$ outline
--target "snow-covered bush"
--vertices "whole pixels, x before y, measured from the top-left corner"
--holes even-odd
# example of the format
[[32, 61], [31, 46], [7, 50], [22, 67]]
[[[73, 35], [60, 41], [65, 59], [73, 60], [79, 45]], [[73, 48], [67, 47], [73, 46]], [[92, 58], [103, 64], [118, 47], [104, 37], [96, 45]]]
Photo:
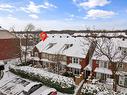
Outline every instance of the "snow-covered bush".
[[97, 86], [96, 85], [88, 84], [84, 84], [82, 89], [81, 90], [82, 94], [85, 95], [96, 95], [99, 90]]
[[72, 78], [70, 78], [63, 76], [51, 73], [51, 72], [44, 71], [43, 69], [35, 68], [27, 66], [17, 66], [11, 65], [10, 67], [10, 71], [11, 71], [16, 74], [21, 76], [22, 77], [30, 79], [34, 81], [38, 81], [43, 83], [45, 85], [55, 88], [59, 91], [65, 93], [73, 94], [74, 92], [75, 87], [75, 83]]
[[85, 83], [82, 88], [81, 91], [82, 95], [125, 95], [119, 92], [118, 93], [114, 92], [111, 88], [110, 89], [108, 85], [107, 87], [107, 84], [100, 83], [94, 84], [92, 84], [88, 83], [90, 84]]

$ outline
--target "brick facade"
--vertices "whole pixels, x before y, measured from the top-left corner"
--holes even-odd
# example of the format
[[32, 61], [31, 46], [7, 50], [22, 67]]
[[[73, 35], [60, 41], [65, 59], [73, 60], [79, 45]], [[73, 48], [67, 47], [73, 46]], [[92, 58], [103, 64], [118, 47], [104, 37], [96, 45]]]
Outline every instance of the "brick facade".
[[20, 40], [16, 38], [12, 39], [14, 38], [10, 39], [0, 39], [0, 60], [3, 60], [16, 58], [20, 57]]

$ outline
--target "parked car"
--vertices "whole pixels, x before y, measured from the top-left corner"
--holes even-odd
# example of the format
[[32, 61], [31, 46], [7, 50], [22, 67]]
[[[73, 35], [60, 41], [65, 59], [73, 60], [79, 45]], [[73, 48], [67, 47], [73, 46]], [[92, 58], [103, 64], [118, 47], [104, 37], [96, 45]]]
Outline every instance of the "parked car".
[[48, 89], [42, 92], [40, 95], [57, 95], [57, 90], [53, 88], [49, 88], [51, 89]]
[[25, 87], [24, 86], [23, 93], [23, 94], [28, 95], [29, 95], [42, 86], [42, 84], [40, 83], [33, 82], [29, 84]]

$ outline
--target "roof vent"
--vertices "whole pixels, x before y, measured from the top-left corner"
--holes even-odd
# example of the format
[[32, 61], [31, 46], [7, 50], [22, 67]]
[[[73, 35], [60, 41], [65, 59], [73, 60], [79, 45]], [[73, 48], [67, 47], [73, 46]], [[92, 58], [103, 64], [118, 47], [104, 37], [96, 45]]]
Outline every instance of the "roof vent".
[[1, 29], [3, 27], [1, 26], [0, 26]]
[[51, 37], [54, 38], [54, 36]]
[[69, 36], [66, 37], [69, 38]]
[[62, 38], [62, 36], [59, 37]]

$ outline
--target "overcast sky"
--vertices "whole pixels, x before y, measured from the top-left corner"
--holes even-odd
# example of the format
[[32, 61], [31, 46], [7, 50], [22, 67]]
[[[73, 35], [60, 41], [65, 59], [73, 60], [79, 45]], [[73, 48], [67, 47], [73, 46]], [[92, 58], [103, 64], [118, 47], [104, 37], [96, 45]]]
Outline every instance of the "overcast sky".
[[30, 23], [34, 24], [38, 29], [47, 30], [63, 30], [70, 29], [77, 30], [81, 30], [85, 29], [89, 27], [91, 29], [104, 29], [108, 30], [123, 29], [127, 29], [127, 0], [0, 0], [0, 24], [3, 28], [10, 29], [10, 27], [15, 27], [15, 30], [23, 30], [24, 26], [25, 26]]

